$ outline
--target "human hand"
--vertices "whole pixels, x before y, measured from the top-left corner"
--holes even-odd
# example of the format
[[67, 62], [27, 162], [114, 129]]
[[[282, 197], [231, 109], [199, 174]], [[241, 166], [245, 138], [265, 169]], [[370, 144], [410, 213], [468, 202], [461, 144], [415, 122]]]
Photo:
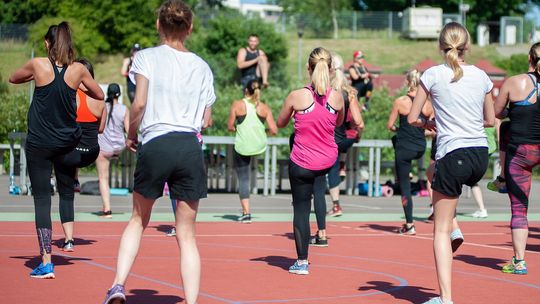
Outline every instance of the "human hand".
[[133, 139], [127, 138], [126, 141], [126, 145], [129, 150], [136, 153], [138, 144], [138, 139], [137, 137], [135, 138], [131, 138]]

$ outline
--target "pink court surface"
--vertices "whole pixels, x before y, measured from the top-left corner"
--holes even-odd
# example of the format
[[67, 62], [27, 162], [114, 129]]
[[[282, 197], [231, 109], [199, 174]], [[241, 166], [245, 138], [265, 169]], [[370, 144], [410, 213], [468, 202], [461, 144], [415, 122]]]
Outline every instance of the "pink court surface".
[[[396, 222], [365, 223], [361, 222], [328, 222], [328, 230], [331, 237], [327, 248], [310, 247], [310, 274], [306, 276], [293, 275], [286, 272], [296, 256], [289, 222], [255, 222], [249, 226], [233, 222], [198, 222], [198, 243], [202, 259], [202, 279], [199, 303], [421, 303], [438, 294], [432, 249], [432, 224], [417, 221], [417, 236], [401, 236], [391, 231], [400, 224]], [[53, 250], [56, 280], [31, 279], [28, 274], [39, 262], [36, 256], [37, 241], [33, 222], [0, 222], [0, 257], [2, 268], [0, 280], [2, 303], [100, 303], [113, 279], [120, 234], [125, 226], [123, 222], [82, 222], [76, 224], [76, 246], [74, 252], [64, 253], [55, 246]], [[501, 273], [500, 268], [512, 256], [511, 237], [506, 222], [462, 222], [461, 227], [465, 235], [465, 242], [454, 256], [453, 291], [455, 303], [540, 303], [540, 228], [537, 222], [532, 222], [526, 256], [530, 274], [521, 276]], [[128, 303], [155, 303], [162, 304], [183, 303], [183, 293], [180, 277], [179, 254], [175, 239], [164, 235], [170, 223], [151, 222], [144, 236], [138, 258], [127, 283]], [[61, 226], [55, 221], [53, 241], [62, 242]]]

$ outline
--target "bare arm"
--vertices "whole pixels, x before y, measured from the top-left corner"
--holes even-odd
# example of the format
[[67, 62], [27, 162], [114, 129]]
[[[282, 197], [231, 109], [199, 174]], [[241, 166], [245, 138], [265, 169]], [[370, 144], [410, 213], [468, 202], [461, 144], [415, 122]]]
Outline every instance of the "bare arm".
[[124, 124], [125, 132], [128, 133], [129, 133], [130, 123], [130, 115], [128, 111], [127, 110], [124, 116]]
[[408, 123], [414, 126], [419, 127], [425, 128], [431, 130], [435, 129], [435, 123], [431, 120], [427, 120], [420, 118], [420, 114], [425, 103], [428, 97], [428, 93], [425, 87], [421, 83], [417, 89], [417, 93], [413, 101], [411, 109], [408, 115]]
[[131, 107], [129, 118], [128, 136], [126, 142], [126, 144], [131, 151], [135, 152], [137, 147], [138, 142], [137, 131], [140, 125], [146, 107], [148, 94], [148, 87], [149, 83], [148, 79], [140, 74], [136, 74], [135, 78], [137, 84], [136, 89], [136, 93], [134, 101]]
[[291, 92], [286, 99], [281, 109], [279, 116], [278, 115], [277, 127], [281, 128], [285, 128], [288, 124], [291, 118], [294, 111], [293, 105], [293, 101], [295, 97], [295, 92]]
[[387, 122], [387, 129], [393, 132], [396, 132], [397, 130], [395, 123], [399, 114], [400, 99], [401, 97], [394, 101], [392, 109]]
[[95, 117], [99, 119], [101, 118], [103, 113], [103, 109], [105, 108], [105, 104], [104, 100], [98, 100], [88, 97], [87, 98], [87, 106], [91, 114]]
[[103, 133], [104, 130], [106, 125], [107, 117], [107, 111], [106, 107], [104, 107], [100, 118], [98, 118], [99, 123], [99, 127], [98, 132], [99, 134]]
[[332, 91], [333, 96], [334, 95], [336, 106], [337, 104], [337, 108], [339, 108], [338, 112], [338, 116], [336, 120], [336, 126], [341, 126], [343, 123], [345, 119], [344, 112], [344, 102], [342, 94], [336, 91]]
[[349, 72], [351, 79], [356, 80], [360, 79], [360, 75], [357, 72], [355, 68], [351, 67], [349, 68]]
[[270, 107], [269, 107], [265, 105], [267, 113], [266, 117], [266, 121], [268, 125], [269, 130], [269, 134], [273, 136], [277, 135], [278, 129], [271, 110]]
[[493, 127], [495, 124], [495, 120], [494, 103], [492, 97], [491, 91], [485, 95], [484, 104], [484, 127]]
[[210, 127], [213, 123], [212, 114], [212, 107], [206, 107], [203, 116], [203, 123], [202, 128], [203, 130]]
[[129, 70], [128, 70], [130, 59], [131, 58], [125, 58], [123, 61], [122, 67], [121, 70], [121, 75], [124, 76], [128, 76]]
[[94, 99], [99, 100], [104, 100], [104, 94], [99, 85], [92, 77], [90, 73], [85, 67], [80, 64], [78, 65], [81, 65], [82, 73], [81, 81], [84, 86], [87, 90], [85, 94]]
[[257, 63], [259, 59], [259, 57], [256, 58], [251, 60], [246, 61], [245, 59], [246, 55], [246, 51], [244, 48], [240, 48], [237, 54], [237, 65], [238, 69], [243, 69], [251, 66]]
[[506, 108], [508, 103], [509, 97], [509, 88], [510, 86], [509, 81], [505, 81], [502, 86], [495, 102], [494, 107], [494, 113], [497, 118], [502, 119], [506, 118], [508, 114], [507, 108]]
[[349, 110], [354, 127], [355, 127], [362, 130], [364, 129], [364, 122], [361, 113], [361, 109], [358, 102], [357, 103], [357, 98], [356, 91], [352, 91], [354, 92], [349, 93], [348, 99], [349, 105]]
[[231, 106], [230, 108], [227, 126], [229, 131], [233, 132], [236, 131], [235, 124], [236, 117], [236, 113], [237, 101], [234, 101]]
[[31, 59], [26, 63], [25, 63], [22, 67], [18, 69], [10, 76], [9, 81], [10, 83], [15, 84], [19, 84], [24, 83], [30, 81], [34, 79], [34, 60], [36, 59]]

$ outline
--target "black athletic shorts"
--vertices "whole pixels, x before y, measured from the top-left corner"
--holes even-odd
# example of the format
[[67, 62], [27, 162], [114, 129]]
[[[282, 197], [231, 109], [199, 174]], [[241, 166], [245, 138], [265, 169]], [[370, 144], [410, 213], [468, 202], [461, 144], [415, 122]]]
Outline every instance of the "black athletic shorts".
[[435, 171], [432, 183], [432, 189], [445, 195], [451, 197], [460, 197], [463, 185], [473, 186], [481, 180], [487, 169], [488, 165], [488, 147], [471, 147], [469, 148], [463, 148], [455, 150], [447, 154], [441, 159], [437, 160], [435, 164]]
[[195, 133], [172, 132], [155, 138], [140, 146], [137, 151], [137, 162], [134, 177], [134, 191], [149, 199], [156, 199], [162, 196], [165, 182], [168, 183], [170, 195], [172, 199], [187, 201], [194, 201], [207, 197], [207, 178], [201, 145], [198, 140]]

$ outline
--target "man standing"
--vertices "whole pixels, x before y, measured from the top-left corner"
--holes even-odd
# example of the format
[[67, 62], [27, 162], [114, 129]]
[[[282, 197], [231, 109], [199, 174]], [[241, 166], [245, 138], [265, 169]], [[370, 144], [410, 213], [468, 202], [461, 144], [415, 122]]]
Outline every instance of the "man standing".
[[248, 82], [256, 78], [264, 88], [268, 87], [268, 74], [270, 65], [266, 54], [258, 48], [259, 42], [259, 38], [257, 34], [251, 34], [248, 38], [248, 47], [239, 49], [237, 55], [237, 66], [241, 74], [241, 83], [243, 91], [246, 87]]
[[358, 96], [358, 102], [363, 97], [365, 97], [365, 101], [364, 103], [363, 110], [367, 110], [369, 101], [372, 93], [373, 87], [372, 80], [372, 76], [367, 69], [365, 65], [365, 60], [364, 55], [362, 51], [356, 51], [353, 55], [354, 61], [353, 65], [350, 66], [349, 71], [350, 76], [352, 85], [357, 91]]

